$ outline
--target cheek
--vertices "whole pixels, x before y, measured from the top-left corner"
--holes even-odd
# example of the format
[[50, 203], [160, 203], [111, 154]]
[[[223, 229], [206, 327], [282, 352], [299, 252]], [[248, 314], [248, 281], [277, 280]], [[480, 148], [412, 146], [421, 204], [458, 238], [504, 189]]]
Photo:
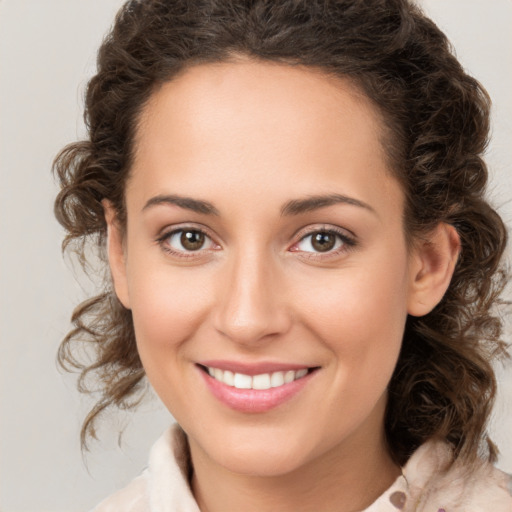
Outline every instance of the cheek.
[[407, 276], [405, 256], [389, 250], [389, 255], [384, 254], [350, 268], [342, 269], [322, 282], [318, 280], [308, 283], [309, 293], [301, 293], [303, 300], [304, 321], [333, 354], [348, 382], [355, 382], [364, 386], [369, 382], [379, 381], [389, 379], [393, 371], [401, 345], [407, 313]]
[[211, 293], [207, 278], [204, 272], [196, 268], [172, 268], [166, 265], [152, 265], [148, 268], [136, 267], [131, 270], [128, 284], [137, 343], [143, 360], [153, 359], [157, 360], [161, 351], [177, 348], [194, 334], [200, 327], [207, 312]]

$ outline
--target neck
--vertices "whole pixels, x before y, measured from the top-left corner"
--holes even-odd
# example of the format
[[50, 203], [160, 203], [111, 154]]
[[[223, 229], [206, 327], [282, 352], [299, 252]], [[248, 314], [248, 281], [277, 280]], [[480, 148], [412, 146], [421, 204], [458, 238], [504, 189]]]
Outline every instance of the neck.
[[[319, 503], [322, 511], [351, 512], [365, 509], [387, 489], [400, 474], [400, 469], [392, 460], [387, 450], [383, 432], [369, 443], [367, 438], [346, 440], [323, 455], [286, 474], [274, 476], [261, 476], [238, 474], [216, 464], [191, 441], [191, 452], [194, 471], [191, 485], [201, 512], [224, 512], [228, 510], [242, 510], [246, 512], [264, 512], [268, 511], [293, 512], [319, 509]], [[354, 438], [362, 437], [355, 433]]]

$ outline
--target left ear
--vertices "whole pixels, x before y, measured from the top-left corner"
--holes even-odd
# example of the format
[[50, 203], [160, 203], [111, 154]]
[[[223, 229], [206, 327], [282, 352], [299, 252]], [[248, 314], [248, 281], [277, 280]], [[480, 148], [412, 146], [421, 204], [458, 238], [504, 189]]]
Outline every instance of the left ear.
[[410, 315], [421, 316], [428, 314], [441, 300], [449, 286], [460, 251], [460, 238], [455, 228], [447, 223], [439, 223], [426, 237], [416, 240], [411, 262], [410, 287], [407, 310]]

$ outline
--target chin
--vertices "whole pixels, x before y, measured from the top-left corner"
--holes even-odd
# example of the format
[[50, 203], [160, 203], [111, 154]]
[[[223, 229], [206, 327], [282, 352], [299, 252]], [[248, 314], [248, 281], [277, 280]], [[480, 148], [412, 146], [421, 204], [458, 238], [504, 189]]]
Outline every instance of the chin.
[[314, 447], [305, 442], [301, 436], [293, 436], [293, 429], [289, 429], [286, 433], [279, 433], [267, 431], [265, 435], [260, 432], [258, 436], [227, 436], [215, 443], [211, 439], [207, 440], [209, 446], [205, 447], [209, 455], [217, 464], [234, 473], [254, 476], [273, 477], [288, 474], [296, 470], [313, 458]]

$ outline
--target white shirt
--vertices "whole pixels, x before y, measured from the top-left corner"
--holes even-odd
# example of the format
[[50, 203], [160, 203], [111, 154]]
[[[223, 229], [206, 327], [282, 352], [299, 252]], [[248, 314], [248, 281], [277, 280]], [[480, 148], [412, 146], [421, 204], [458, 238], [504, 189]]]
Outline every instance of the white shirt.
[[[443, 443], [430, 441], [424, 444], [414, 453], [402, 470], [402, 474], [375, 502], [362, 512], [512, 512], [512, 477], [483, 462], [478, 467], [471, 470], [456, 464], [447, 471], [442, 471], [450, 457], [450, 448]], [[101, 502], [92, 512], [201, 512], [189, 487], [189, 475], [191, 470], [188, 446], [186, 435], [176, 423], [160, 437], [151, 449], [148, 467], [126, 487]], [[322, 512], [321, 504], [317, 512]]]

